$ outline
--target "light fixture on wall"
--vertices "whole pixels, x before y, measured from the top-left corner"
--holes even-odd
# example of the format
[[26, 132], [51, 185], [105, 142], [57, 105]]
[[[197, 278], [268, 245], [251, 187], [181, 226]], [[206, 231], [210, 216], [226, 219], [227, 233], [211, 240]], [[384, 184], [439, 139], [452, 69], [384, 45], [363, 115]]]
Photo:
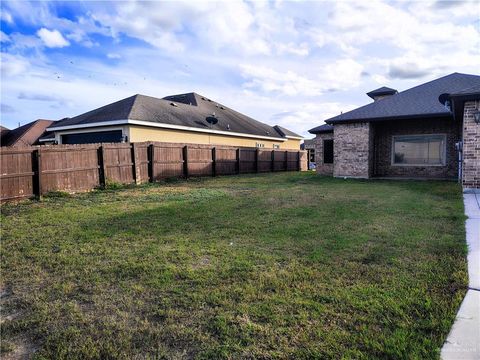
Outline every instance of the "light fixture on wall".
[[475, 111], [474, 109], [473, 114], [474, 120], [476, 124], [480, 124], [480, 101], [477, 101], [475, 104]]
[[479, 111], [478, 109], [473, 112], [474, 120], [476, 124], [480, 124], [480, 109]]

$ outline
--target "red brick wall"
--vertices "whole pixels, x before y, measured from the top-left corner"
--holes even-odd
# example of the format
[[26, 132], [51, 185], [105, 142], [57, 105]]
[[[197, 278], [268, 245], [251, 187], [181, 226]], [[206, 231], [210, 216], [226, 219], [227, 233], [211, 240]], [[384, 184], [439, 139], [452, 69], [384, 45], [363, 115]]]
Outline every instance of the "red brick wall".
[[317, 134], [314, 140], [315, 142], [315, 154], [316, 170], [317, 174], [324, 175], [333, 175], [333, 164], [326, 164], [322, 161], [324, 160], [323, 143], [324, 140], [333, 140], [333, 132], [329, 133], [323, 133]]
[[368, 178], [372, 175], [373, 147], [373, 135], [374, 133], [372, 124], [368, 122], [357, 122], [359, 123], [336, 124], [334, 127], [334, 177], [341, 177]]
[[480, 188], [480, 124], [475, 123], [473, 114], [480, 106], [480, 102], [469, 101], [464, 104], [463, 131], [463, 178], [462, 180], [464, 188]]
[[[455, 143], [461, 140], [461, 122], [456, 122], [452, 119], [417, 119], [411, 120], [378, 122], [374, 123], [375, 136], [374, 145], [375, 149], [374, 158], [374, 173], [376, 176], [389, 177], [410, 177], [433, 178], [456, 178], [458, 173], [457, 153], [455, 149]], [[446, 144], [446, 166], [396, 166], [391, 164], [392, 150], [392, 137], [395, 135], [415, 135], [418, 134], [445, 134], [447, 139]]]

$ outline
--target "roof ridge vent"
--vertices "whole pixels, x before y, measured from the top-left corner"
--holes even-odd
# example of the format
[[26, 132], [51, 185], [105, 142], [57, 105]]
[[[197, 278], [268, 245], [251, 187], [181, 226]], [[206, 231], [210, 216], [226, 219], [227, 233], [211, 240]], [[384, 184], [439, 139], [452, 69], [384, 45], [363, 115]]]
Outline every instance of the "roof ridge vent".
[[175, 102], [170, 102], [170, 105], [175, 107], [179, 107], [178, 106]]

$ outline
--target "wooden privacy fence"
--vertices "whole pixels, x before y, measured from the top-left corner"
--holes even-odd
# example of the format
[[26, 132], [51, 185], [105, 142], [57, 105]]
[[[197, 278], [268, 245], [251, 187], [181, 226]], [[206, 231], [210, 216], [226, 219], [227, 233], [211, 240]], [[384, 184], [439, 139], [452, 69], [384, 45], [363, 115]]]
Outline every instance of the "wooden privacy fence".
[[306, 151], [284, 150], [271, 150], [208, 145], [150, 142], [141, 143], [112, 143], [77, 145], [61, 145], [18, 148], [0, 148], [0, 182], [1, 194], [0, 201], [34, 197], [39, 197], [43, 194], [54, 191], [85, 191], [104, 186], [109, 182], [125, 184], [151, 182], [170, 177], [209, 176], [282, 171], [307, 171], [307, 155]]

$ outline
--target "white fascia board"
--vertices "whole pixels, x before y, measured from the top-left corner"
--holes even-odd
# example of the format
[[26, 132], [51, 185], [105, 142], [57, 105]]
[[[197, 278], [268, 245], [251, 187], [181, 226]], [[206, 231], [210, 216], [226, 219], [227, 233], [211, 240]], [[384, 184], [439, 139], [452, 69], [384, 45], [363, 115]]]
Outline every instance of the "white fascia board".
[[137, 125], [142, 126], [163, 128], [206, 133], [240, 137], [244, 137], [258, 139], [263, 139], [275, 141], [287, 141], [288, 137], [280, 138], [268, 136], [256, 135], [241, 133], [209, 129], [202, 129], [193, 127], [160, 123], [146, 121], [127, 119], [120, 120], [108, 121], [87, 124], [83, 124], [62, 126], [55, 126], [47, 128], [48, 131], [58, 131], [105, 126], [120, 125]]
[[304, 137], [290, 136], [284, 136], [288, 139], [295, 139], [302, 140], [306, 139]]

